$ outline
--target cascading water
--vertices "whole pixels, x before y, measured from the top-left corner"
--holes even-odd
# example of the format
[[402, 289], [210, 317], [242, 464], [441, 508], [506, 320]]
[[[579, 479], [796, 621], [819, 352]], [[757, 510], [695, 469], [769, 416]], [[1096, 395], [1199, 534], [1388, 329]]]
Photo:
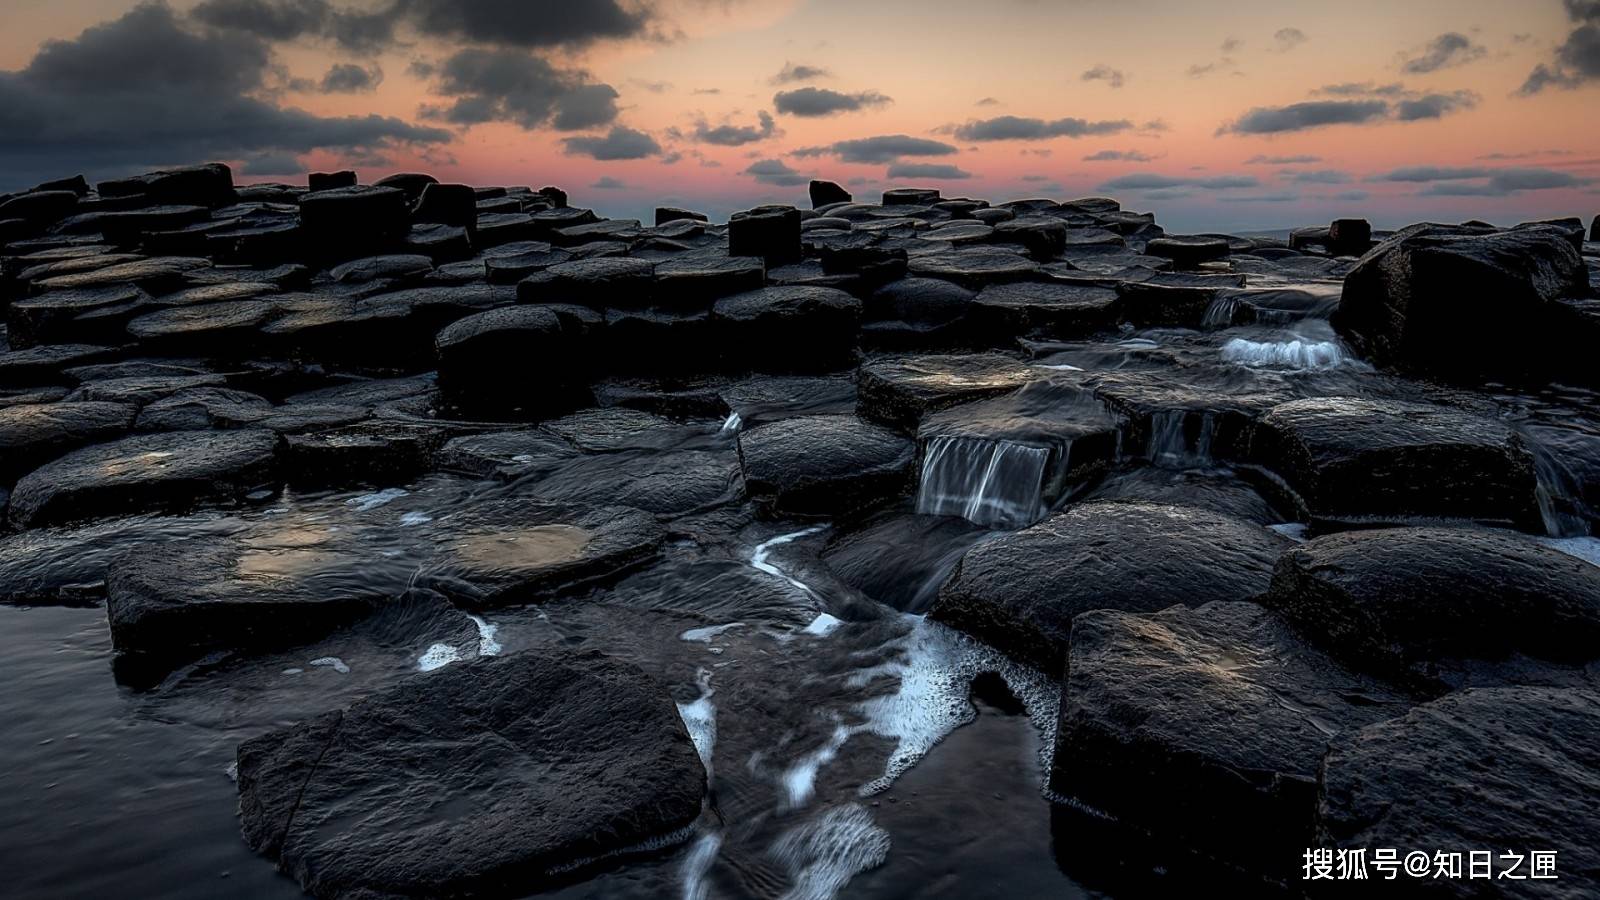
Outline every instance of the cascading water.
[[1146, 457], [1154, 465], [1171, 468], [1186, 468], [1209, 465], [1211, 461], [1211, 451], [1216, 429], [1216, 418], [1209, 411], [1200, 416], [1200, 427], [1192, 446], [1188, 438], [1186, 425], [1188, 416], [1187, 410], [1164, 410], [1152, 414]]
[[1299, 370], [1322, 370], [1335, 368], [1347, 362], [1347, 356], [1336, 341], [1314, 341], [1297, 338], [1286, 341], [1254, 341], [1236, 337], [1228, 341], [1220, 350], [1223, 361], [1252, 368], [1265, 368]]
[[1035, 522], [1044, 515], [1043, 482], [1050, 451], [1044, 448], [1004, 441], [959, 437], [936, 437], [927, 442], [921, 473], [916, 511], [920, 514], [959, 516], [984, 527], [1019, 528]]
[[1587, 537], [1593, 532], [1582, 512], [1583, 504], [1577, 484], [1577, 480], [1562, 462], [1539, 444], [1532, 442], [1536, 477], [1536, 498], [1547, 535], [1553, 538]]

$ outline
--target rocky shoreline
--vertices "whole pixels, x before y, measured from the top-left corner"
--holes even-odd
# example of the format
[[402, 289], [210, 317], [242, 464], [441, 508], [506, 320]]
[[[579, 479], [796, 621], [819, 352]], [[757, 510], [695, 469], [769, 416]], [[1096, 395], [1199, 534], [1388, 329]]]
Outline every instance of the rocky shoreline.
[[[899, 188], [865, 204], [830, 182], [811, 183], [812, 209], [760, 206], [715, 225], [691, 210], [658, 209], [654, 224], [602, 218], [554, 188], [469, 188], [410, 173], [359, 186], [353, 172], [311, 174], [306, 186], [239, 185], [216, 163], [95, 184], [73, 177], [0, 199], [0, 297], [7, 307], [0, 365], [0, 605], [104, 607], [117, 681], [157, 706], [175, 690], [237, 691], [252, 663], [359, 637], [401, 661], [356, 694], [304, 695], [316, 714], [236, 731], [240, 822], [246, 842], [316, 897], [507, 896], [581, 888], [593, 876], [667, 864], [687, 896], [834, 896], [897, 852], [864, 804], [966, 720], [992, 672], [1036, 725], [1060, 868], [1073, 879], [1078, 834], [1190, 864], [1252, 890], [1302, 894], [1305, 850], [1558, 851], [1558, 881], [1495, 882], [1508, 895], [1581, 897], [1600, 893], [1600, 754], [1600, 395], [1600, 220], [1414, 226], [1389, 234], [1348, 219], [1278, 239], [1176, 234], [1106, 198], [988, 203]], [[810, 649], [841, 713], [818, 721], [719, 684], [764, 657]], [[941, 671], [958, 709], [916, 734], [883, 718], [884, 698], [906, 698], [930, 635], [962, 646]], [[784, 736], [774, 748], [742, 734], [717, 703], [743, 703]], [[580, 640], [540, 636], [535, 621], [593, 614]], [[831, 769], [859, 775], [816, 815], [815, 778]], [[1476, 897], [1474, 880], [1405, 876], [1415, 890]]]

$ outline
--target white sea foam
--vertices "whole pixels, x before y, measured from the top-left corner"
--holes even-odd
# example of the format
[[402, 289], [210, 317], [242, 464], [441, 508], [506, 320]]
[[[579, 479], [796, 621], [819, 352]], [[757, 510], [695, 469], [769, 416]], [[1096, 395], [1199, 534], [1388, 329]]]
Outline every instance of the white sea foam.
[[1541, 542], [1559, 551], [1586, 561], [1600, 567], [1600, 538], [1592, 537], [1570, 537], [1568, 538], [1541, 538]]
[[490, 623], [485, 619], [476, 615], [468, 615], [477, 628], [479, 635], [478, 656], [497, 656], [503, 648], [496, 638], [498, 631], [498, 626]]
[[709, 900], [709, 885], [705, 876], [716, 859], [723, 839], [719, 831], [700, 835], [685, 857], [682, 868], [683, 882], [683, 900]]
[[402, 497], [407, 496], [409, 492], [400, 488], [389, 488], [377, 492], [357, 496], [346, 501], [346, 505], [354, 507], [359, 510], [364, 511], [380, 507]]
[[724, 434], [734, 434], [738, 432], [742, 425], [742, 419], [739, 413], [735, 412], [731, 412], [720, 428], [720, 432]]
[[433, 671], [462, 659], [460, 651], [452, 645], [441, 643], [436, 643], [429, 647], [418, 660], [418, 670], [425, 672]]
[[832, 900], [854, 876], [883, 864], [892, 845], [888, 832], [876, 824], [866, 807], [852, 803], [825, 810], [815, 818], [785, 832], [773, 845], [769, 853], [787, 869], [792, 886], [781, 900]]
[[1298, 339], [1278, 342], [1264, 342], [1235, 338], [1225, 343], [1220, 352], [1223, 361], [1248, 367], [1299, 370], [1321, 370], [1335, 368], [1347, 362], [1347, 356], [1336, 341], [1310, 341]]
[[718, 625], [708, 626], [686, 630], [679, 635], [680, 639], [686, 642], [697, 642], [709, 644], [717, 637], [731, 629], [743, 626], [742, 621]]
[[1268, 529], [1298, 543], [1303, 543], [1308, 540], [1309, 527], [1306, 523], [1293, 522], [1287, 523], [1268, 525]]
[[415, 526], [427, 523], [433, 521], [432, 516], [424, 512], [412, 511], [403, 514], [399, 521], [402, 526]]
[[830, 634], [843, 624], [842, 620], [828, 613], [824, 612], [818, 614], [816, 618], [803, 629], [804, 633], [816, 636], [825, 636]]
[[329, 656], [311, 660], [308, 665], [318, 667], [328, 667], [341, 674], [349, 674], [350, 668], [343, 660], [338, 657]]
[[716, 718], [716, 708], [712, 700], [715, 692], [711, 685], [711, 673], [705, 669], [699, 669], [697, 678], [701, 693], [694, 702], [686, 704], [677, 704], [677, 708], [694, 745], [701, 759], [709, 781], [713, 771], [713, 755], [717, 731]]
[[750, 562], [752, 567], [780, 578], [809, 595], [816, 596], [810, 587], [789, 575], [770, 562], [769, 558], [773, 548], [825, 530], [827, 525], [817, 525], [799, 531], [777, 536], [759, 544], [754, 549]]

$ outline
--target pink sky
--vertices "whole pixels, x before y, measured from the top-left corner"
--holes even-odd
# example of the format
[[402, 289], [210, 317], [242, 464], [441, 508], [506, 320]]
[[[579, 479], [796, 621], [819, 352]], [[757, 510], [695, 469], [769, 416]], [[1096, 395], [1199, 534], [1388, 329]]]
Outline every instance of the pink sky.
[[[718, 216], [761, 202], [804, 203], [806, 176], [834, 179], [869, 199], [888, 186], [917, 184], [986, 199], [1110, 194], [1180, 230], [1282, 227], [1361, 214], [1386, 227], [1423, 219], [1510, 221], [1600, 212], [1600, 58], [1600, 5], [1583, 0], [1310, 3], [1077, 0], [873, 0], [590, 0], [582, 5], [554, 0], [212, 0], [136, 10], [128, 0], [8, 0], [0, 49], [0, 170], [25, 183], [81, 170], [93, 177], [220, 156], [234, 163], [241, 180], [300, 180], [303, 170], [354, 166], [366, 180], [404, 169], [477, 184], [555, 184], [604, 214], [646, 217], [656, 204], [686, 205]], [[877, 153], [839, 153], [840, 143], [889, 136], [911, 137]], [[342, 26], [379, 23], [382, 35], [357, 42]], [[327, 78], [337, 64], [354, 83]], [[139, 74], [170, 66], [164, 81]]]

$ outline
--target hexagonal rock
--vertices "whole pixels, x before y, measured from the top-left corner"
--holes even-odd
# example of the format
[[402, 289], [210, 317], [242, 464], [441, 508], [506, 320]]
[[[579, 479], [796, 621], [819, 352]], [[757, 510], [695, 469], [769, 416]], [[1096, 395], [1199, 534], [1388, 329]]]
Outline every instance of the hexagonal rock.
[[[1600, 856], [1592, 836], [1600, 831], [1600, 805], [1595, 804], [1600, 764], [1593, 737], [1600, 725], [1600, 695], [1593, 691], [1533, 687], [1469, 689], [1412, 709], [1409, 713], [1336, 738], [1323, 762], [1313, 847], [1409, 848], [1447, 852], [1490, 851], [1493, 872], [1514, 868], [1513, 875], [1532, 874], [1531, 851], [1555, 850], [1555, 879], [1495, 879], [1492, 896], [1572, 899], [1592, 897], [1600, 890]], [[1484, 897], [1487, 881], [1463, 878], [1411, 879], [1428, 897]], [[1514, 862], [1503, 853], [1522, 857]]]
[[124, 435], [131, 426], [138, 407], [131, 404], [103, 402], [19, 404], [0, 409], [0, 479], [9, 482], [66, 452], [81, 446]]
[[898, 188], [885, 191], [882, 196], [882, 206], [907, 205], [925, 206], [933, 204], [941, 199], [940, 192], [936, 189], [904, 188]]
[[1170, 259], [1181, 266], [1196, 266], [1202, 263], [1224, 258], [1230, 253], [1228, 240], [1218, 237], [1169, 235], [1152, 239], [1147, 242], [1145, 252], [1149, 255]]
[[851, 194], [835, 183], [821, 180], [812, 180], [809, 185], [809, 196], [813, 209], [839, 203], [850, 203], [853, 198]]
[[720, 298], [765, 287], [766, 269], [762, 260], [754, 257], [690, 254], [683, 254], [655, 264], [654, 296], [659, 305], [672, 309], [703, 310]]
[[451, 439], [435, 454], [435, 463], [439, 468], [485, 477], [497, 477], [510, 480], [535, 472], [546, 471], [578, 456], [579, 452], [566, 441], [541, 429], [522, 430], [465, 435]]
[[1052, 791], [1116, 818], [1122, 824], [1257, 872], [1264, 868], [1281, 877], [1297, 866], [1312, 837], [1318, 767], [1331, 740], [1404, 712], [1410, 702], [1377, 681], [1351, 673], [1305, 643], [1278, 617], [1251, 602], [1211, 602], [1197, 608], [1174, 607], [1142, 616], [1109, 609], [1086, 611], [1073, 620], [1050, 783]]
[[1031, 257], [1042, 262], [1053, 259], [1065, 250], [1068, 229], [1060, 219], [1049, 216], [1026, 216], [1005, 221], [994, 226], [992, 240], [997, 243], [1018, 244], [1025, 248]]
[[1015, 390], [1039, 376], [1039, 372], [1012, 358], [997, 354], [902, 356], [875, 360], [862, 365], [857, 374], [858, 412], [863, 418], [913, 431], [925, 415], [945, 408]]
[[230, 168], [220, 162], [152, 172], [137, 176], [100, 182], [96, 187], [101, 198], [141, 197], [147, 204], [191, 204], [216, 207], [232, 203], [235, 199]]
[[1424, 527], [1364, 530], [1321, 536], [1288, 551], [1278, 560], [1270, 589], [1262, 599], [1321, 647], [1353, 667], [1435, 692], [1457, 677], [1452, 671], [1475, 660], [1501, 660], [1516, 654], [1577, 666], [1600, 656], [1600, 568], [1516, 533], [1481, 529]]
[[7, 511], [10, 524], [25, 529], [83, 519], [185, 508], [204, 501], [231, 500], [276, 483], [277, 435], [270, 431], [249, 429], [221, 432], [197, 431], [139, 435], [75, 450], [20, 479], [11, 494]]
[[1561, 228], [1548, 225], [1532, 225], [1501, 232], [1461, 226], [1423, 225], [1405, 229], [1371, 249], [1346, 277], [1340, 303], [1330, 320], [1355, 351], [1377, 365], [1452, 377], [1520, 377], [1547, 373], [1567, 362], [1551, 350], [1551, 339], [1563, 333], [1551, 329], [1561, 298], [1582, 296], [1587, 290], [1585, 267], [1580, 254]]
[[1450, 517], [1511, 523], [1532, 530], [1544, 530], [1538, 513], [1533, 459], [1521, 438], [1501, 421], [1453, 408], [1429, 404], [1353, 398], [1309, 398], [1276, 405], [1261, 418], [1255, 440], [1255, 455], [1287, 481], [1315, 515], [1336, 519], [1352, 517]]
[[795, 285], [768, 287], [718, 299], [712, 309], [713, 321], [729, 363], [765, 371], [829, 370], [853, 361], [862, 306], [861, 300], [843, 291], [831, 288]]
[[972, 315], [978, 328], [995, 340], [1005, 340], [1038, 331], [1060, 338], [1080, 337], [1115, 324], [1119, 305], [1119, 293], [1109, 288], [1078, 285], [1028, 282], [986, 286], [979, 294], [972, 308]]
[[318, 172], [308, 173], [307, 188], [312, 192], [342, 188], [353, 187], [358, 184], [358, 177], [356, 172], [349, 170], [328, 173]]
[[317, 257], [325, 259], [346, 259], [370, 254], [404, 238], [410, 229], [410, 212], [407, 194], [399, 189], [383, 186], [341, 188], [304, 194], [299, 201], [300, 222], [307, 248]]
[[542, 272], [523, 279], [518, 285], [518, 298], [521, 303], [573, 303], [597, 308], [610, 307], [637, 308], [650, 306], [653, 298], [655, 262], [618, 256], [568, 261], [552, 265]]
[[241, 826], [247, 843], [297, 880], [308, 893], [325, 898], [519, 895], [538, 892], [570, 880], [573, 868], [589, 869], [622, 851], [681, 832], [699, 815], [706, 786], [705, 770], [671, 697], [640, 670], [597, 654], [557, 656], [525, 653], [460, 663], [414, 677], [352, 705], [245, 742], [237, 751]]
[[441, 391], [453, 402], [468, 408], [494, 409], [555, 410], [569, 407], [585, 392], [586, 372], [581, 336], [570, 331], [557, 313], [545, 306], [519, 306], [496, 309], [465, 317], [439, 331], [436, 341]]
[[909, 260], [908, 271], [914, 276], [945, 279], [978, 291], [989, 284], [1026, 280], [1035, 276], [1039, 273], [1038, 265], [1022, 255], [1005, 250], [990, 248], [972, 248], [936, 252], [917, 256]]
[[733, 214], [728, 223], [728, 251], [731, 256], [751, 256], [764, 258], [769, 265], [798, 261], [802, 255], [800, 236], [800, 211], [792, 207], [781, 206], [764, 206]]
[[636, 509], [613, 505], [593, 508], [530, 501], [525, 497], [511, 497], [479, 503], [451, 517], [449, 536], [440, 540], [436, 559], [419, 575], [420, 581], [464, 603], [479, 608], [539, 601], [616, 577], [653, 558], [666, 533], [655, 517]]
[[1050, 674], [1061, 671], [1074, 616], [1095, 608], [1148, 613], [1174, 605], [1198, 606], [1215, 600], [1234, 601], [1255, 597], [1269, 586], [1273, 564], [1287, 542], [1257, 525], [1199, 509], [1148, 503], [1095, 502], [1077, 505], [1034, 526], [984, 543], [968, 551], [942, 588], [930, 616], [969, 633], [1018, 660]]
[[760, 511], [768, 515], [835, 515], [859, 511], [904, 492], [910, 477], [915, 445], [900, 434], [848, 415], [812, 415], [779, 420], [739, 434], [739, 454], [748, 493]]

